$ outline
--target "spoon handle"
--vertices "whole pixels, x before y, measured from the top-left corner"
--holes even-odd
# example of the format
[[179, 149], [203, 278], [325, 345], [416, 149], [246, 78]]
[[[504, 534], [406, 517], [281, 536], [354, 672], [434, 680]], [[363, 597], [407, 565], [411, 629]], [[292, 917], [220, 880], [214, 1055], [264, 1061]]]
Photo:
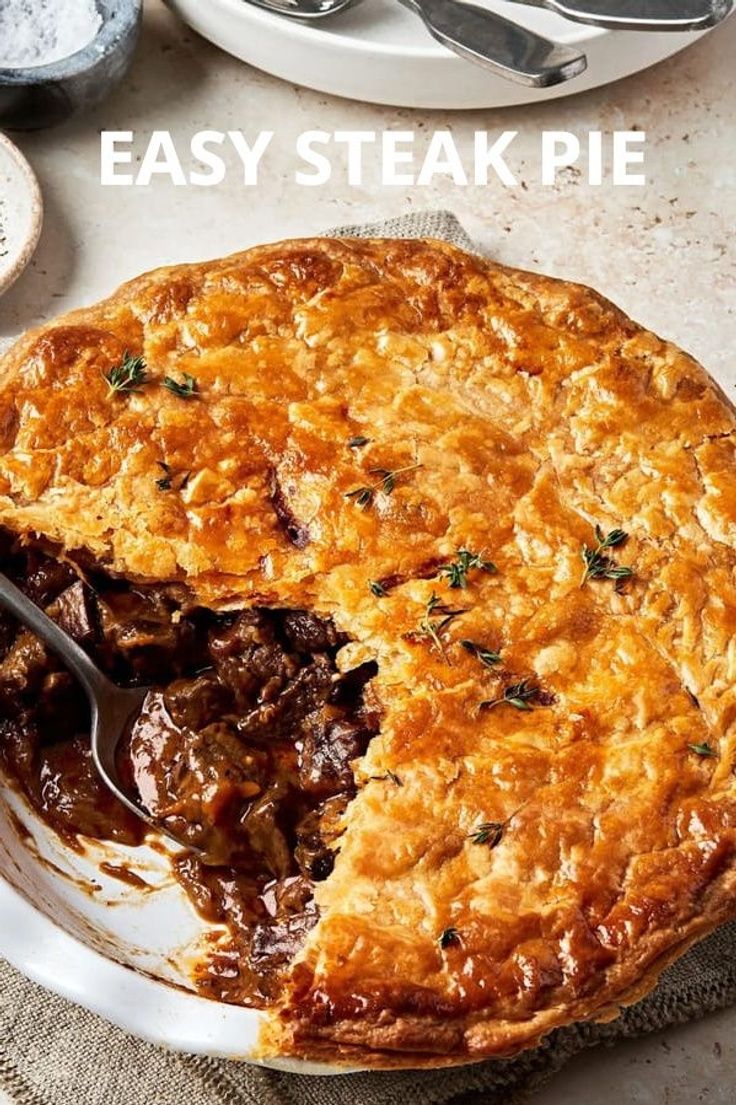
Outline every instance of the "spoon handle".
[[432, 36], [456, 53], [519, 83], [535, 87], [549, 87], [570, 79], [584, 71], [587, 63], [585, 55], [575, 48], [553, 42], [488, 10], [456, 0], [400, 0], [404, 5], [420, 15]]
[[0, 573], [0, 606], [7, 610], [42, 640], [69, 668], [78, 678], [92, 702], [99, 702], [102, 696], [111, 689], [112, 685], [79, 645], [12, 582], [4, 574]]
[[611, 29], [654, 31], [695, 31], [708, 29], [723, 20], [732, 10], [734, 0], [516, 0], [516, 2], [549, 9], [566, 18], [573, 21]]

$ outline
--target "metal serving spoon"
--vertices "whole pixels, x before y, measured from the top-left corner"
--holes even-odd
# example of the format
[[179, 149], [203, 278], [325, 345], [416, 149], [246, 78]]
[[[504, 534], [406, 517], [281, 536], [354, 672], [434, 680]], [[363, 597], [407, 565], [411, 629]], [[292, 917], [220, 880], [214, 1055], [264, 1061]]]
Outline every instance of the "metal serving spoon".
[[[495, 13], [459, 0], [400, 0], [407, 8], [420, 16], [433, 37], [457, 54], [486, 67], [513, 81], [533, 87], [549, 87], [566, 81], [582, 73], [587, 65], [587, 57], [576, 48], [554, 42]], [[258, 7], [297, 19], [313, 20], [336, 14], [355, 4], [358, 0], [247, 0]]]
[[138, 716], [150, 688], [144, 687], [125, 689], [114, 684], [97, 667], [82, 648], [29, 598], [4, 575], [0, 572], [0, 604], [41, 639], [65, 664], [80, 682], [88, 698], [91, 709], [91, 748], [93, 760], [101, 779], [118, 800], [136, 815], [159, 832], [167, 832], [146, 810], [126, 793], [121, 784], [116, 763], [116, 752], [121, 739], [134, 719]]
[[548, 9], [569, 20], [610, 29], [650, 31], [699, 31], [715, 26], [729, 14], [733, 6], [733, 0], [515, 0], [516, 3]]

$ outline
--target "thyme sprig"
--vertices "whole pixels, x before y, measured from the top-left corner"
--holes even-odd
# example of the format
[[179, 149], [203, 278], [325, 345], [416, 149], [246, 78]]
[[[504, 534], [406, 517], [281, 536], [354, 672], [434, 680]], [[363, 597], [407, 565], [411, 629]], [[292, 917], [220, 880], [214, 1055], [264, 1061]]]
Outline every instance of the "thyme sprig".
[[463, 639], [458, 643], [467, 651], [481, 662], [485, 667], [492, 667], [497, 664], [501, 663], [501, 657], [499, 653], [473, 641], [467, 639]]
[[189, 399], [197, 396], [198, 392], [198, 384], [196, 378], [185, 372], [181, 374], [183, 378], [181, 382], [169, 376], [164, 376], [163, 382], [163, 386], [173, 394], [182, 399]]
[[492, 849], [496, 847], [502, 840], [506, 826], [506, 822], [483, 822], [468, 836], [474, 843], [483, 845], [487, 844]]
[[494, 575], [497, 571], [496, 566], [489, 560], [484, 559], [482, 554], [474, 553], [465, 548], [460, 548], [454, 561], [441, 566], [438, 571], [438, 575], [447, 578], [451, 589], [466, 589], [468, 584], [468, 572], [474, 569]]
[[717, 758], [717, 751], [707, 742], [689, 743], [687, 747], [690, 751], [699, 756], [705, 758]]
[[529, 679], [524, 679], [517, 683], [507, 686], [504, 690], [502, 696], [496, 699], [483, 701], [480, 705], [480, 710], [488, 710], [504, 704], [510, 705], [521, 711], [530, 711], [535, 703], [539, 702], [541, 694], [541, 688]]
[[430, 641], [444, 659], [448, 659], [444, 643], [441, 638], [443, 631], [459, 616], [466, 613], [465, 609], [449, 607], [433, 592], [426, 605], [425, 615], [420, 623], [419, 630], [420, 636]]
[[133, 356], [126, 349], [119, 363], [115, 365], [106, 373], [102, 373], [103, 377], [108, 384], [109, 394], [118, 393], [135, 393], [140, 391], [143, 384], [147, 382], [147, 365], [142, 355]]
[[372, 468], [367, 471], [369, 475], [377, 476], [378, 478], [373, 484], [357, 487], [345, 493], [345, 498], [353, 500], [360, 508], [365, 508], [371, 505], [377, 492], [382, 492], [388, 496], [395, 490], [397, 477], [401, 475], [422, 468], [423, 464], [415, 463], [395, 469], [388, 469], [381, 467]]
[[595, 531], [597, 545], [593, 548], [589, 548], [587, 544], [582, 545], [581, 555], [585, 566], [580, 583], [581, 589], [589, 579], [607, 579], [614, 580], [618, 589], [623, 580], [630, 578], [633, 574], [633, 570], [627, 566], [618, 565], [614, 559], [606, 554], [606, 550], [617, 548], [623, 545], [628, 539], [628, 534], [620, 528], [615, 528], [604, 534], [600, 526], [596, 524]]

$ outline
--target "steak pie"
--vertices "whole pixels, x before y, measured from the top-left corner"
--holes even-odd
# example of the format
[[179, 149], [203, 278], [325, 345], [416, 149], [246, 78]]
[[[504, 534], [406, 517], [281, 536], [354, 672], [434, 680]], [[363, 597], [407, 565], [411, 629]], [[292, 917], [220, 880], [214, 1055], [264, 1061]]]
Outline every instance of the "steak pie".
[[[382, 1067], [441, 1065], [515, 1054], [570, 1021], [609, 1018], [651, 989], [663, 968], [736, 911], [736, 578], [734, 409], [701, 367], [585, 287], [507, 269], [434, 241], [314, 239], [265, 246], [212, 263], [165, 268], [128, 283], [109, 299], [26, 335], [3, 360], [0, 375], [0, 543], [2, 567], [118, 681], [154, 687], [120, 748], [126, 785], [183, 845], [171, 862], [195, 908], [226, 931], [196, 967], [194, 984], [209, 997], [267, 1010], [260, 1052]], [[41, 814], [72, 843], [89, 837], [139, 843], [145, 829], [102, 788], [90, 764], [86, 700], [70, 676], [32, 635], [5, 616], [0, 622], [0, 760]]]

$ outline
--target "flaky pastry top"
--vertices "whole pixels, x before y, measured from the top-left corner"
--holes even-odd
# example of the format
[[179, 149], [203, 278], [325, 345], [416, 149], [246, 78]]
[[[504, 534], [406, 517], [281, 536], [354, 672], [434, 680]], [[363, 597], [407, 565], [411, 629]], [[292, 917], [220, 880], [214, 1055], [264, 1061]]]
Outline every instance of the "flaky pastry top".
[[[516, 1052], [561, 1023], [610, 1015], [653, 985], [660, 970], [694, 940], [735, 914], [736, 740], [734, 412], [714, 383], [690, 357], [634, 324], [609, 302], [584, 287], [507, 269], [435, 241], [315, 239], [274, 244], [210, 263], [165, 268], [128, 283], [109, 299], [31, 332], [3, 359], [0, 375], [0, 523], [131, 579], [179, 581], [204, 605], [304, 606], [329, 615], [352, 638], [339, 657], [343, 668], [374, 659], [381, 731], [356, 769], [361, 791], [347, 810], [334, 872], [317, 890], [320, 918], [292, 970], [292, 983], [264, 1038], [264, 1050], [383, 1065], [460, 1061]], [[631, 576], [583, 579], [583, 550], [597, 546], [596, 530], [629, 535], [601, 554]], [[125, 355], [143, 357], [148, 375], [137, 391], [112, 391], [106, 377]], [[197, 383], [188, 399], [162, 385], [187, 374]], [[475, 559], [454, 588], [463, 549]]]

